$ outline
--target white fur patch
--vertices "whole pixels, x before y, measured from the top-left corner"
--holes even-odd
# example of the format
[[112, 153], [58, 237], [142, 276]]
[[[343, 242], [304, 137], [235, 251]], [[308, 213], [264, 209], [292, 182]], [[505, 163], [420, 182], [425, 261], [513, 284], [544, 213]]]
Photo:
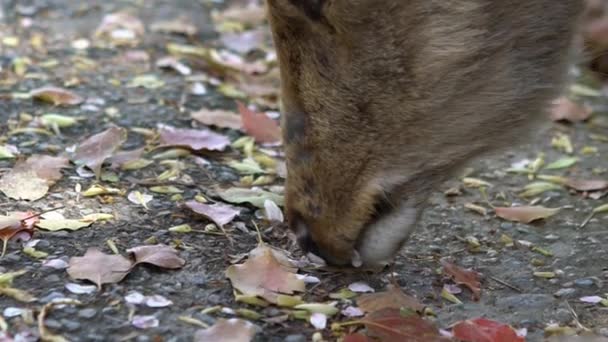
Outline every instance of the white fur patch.
[[359, 254], [364, 265], [376, 265], [387, 264], [394, 256], [404, 241], [414, 229], [414, 225], [416, 221], [417, 210], [414, 206], [412, 200], [405, 202], [387, 215], [381, 218], [366, 229], [357, 247]]

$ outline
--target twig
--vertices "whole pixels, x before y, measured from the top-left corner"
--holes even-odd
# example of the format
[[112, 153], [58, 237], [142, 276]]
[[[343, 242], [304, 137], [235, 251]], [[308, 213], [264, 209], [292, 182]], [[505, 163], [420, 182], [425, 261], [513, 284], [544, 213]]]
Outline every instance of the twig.
[[520, 293], [521, 293], [525, 292], [521, 289], [505, 281], [500, 279], [493, 276], [490, 276], [489, 278], [500, 284], [512, 289]]

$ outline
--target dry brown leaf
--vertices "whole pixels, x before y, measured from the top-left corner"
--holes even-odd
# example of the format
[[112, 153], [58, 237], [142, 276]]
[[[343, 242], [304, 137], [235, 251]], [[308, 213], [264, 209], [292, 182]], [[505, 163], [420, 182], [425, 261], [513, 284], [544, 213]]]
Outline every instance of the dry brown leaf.
[[471, 291], [473, 300], [478, 301], [481, 295], [481, 284], [479, 280], [479, 273], [472, 270], [467, 270], [460, 267], [452, 263], [445, 259], [441, 259], [441, 264], [443, 267], [443, 272], [448, 275], [453, 279], [455, 283], [467, 286]]
[[240, 209], [234, 207], [229, 205], [219, 203], [211, 204], [206, 204], [198, 202], [193, 200], [185, 203], [186, 206], [198, 214], [202, 215], [213, 221], [215, 223], [220, 227], [222, 227], [226, 224], [231, 222], [239, 213]]
[[210, 126], [215, 126], [221, 128], [228, 128], [238, 130], [242, 130], [242, 122], [241, 117], [237, 114], [230, 111], [224, 110], [210, 110], [212, 109], [201, 108], [200, 110], [191, 113], [191, 118], [205, 125]]
[[566, 97], [562, 97], [554, 101], [550, 116], [553, 121], [566, 121], [574, 123], [587, 120], [591, 116], [592, 110], [587, 106], [576, 103]]
[[495, 212], [497, 216], [510, 221], [525, 223], [529, 223], [541, 219], [545, 219], [554, 215], [559, 212], [560, 208], [547, 208], [540, 206], [522, 206], [518, 207], [495, 207]]
[[256, 328], [251, 322], [239, 319], [234, 318], [230, 319], [218, 319], [214, 325], [204, 330], [199, 330], [195, 333], [194, 340], [196, 342], [226, 341], [227, 342], [248, 342], [252, 340], [256, 333]]
[[134, 264], [145, 263], [151, 264], [159, 267], [171, 269], [177, 269], [183, 267], [186, 261], [177, 255], [177, 250], [169, 246], [158, 244], [159, 245], [141, 246], [135, 247], [127, 250], [127, 252], [132, 253], [135, 260]]
[[83, 102], [83, 98], [73, 92], [66, 89], [61, 88], [57, 87], [41, 87], [43, 88], [38, 88], [31, 91], [30, 94], [33, 98], [59, 106], [60, 105], [77, 105]]
[[295, 292], [302, 292], [306, 289], [304, 281], [299, 279], [293, 271], [292, 265], [285, 266], [279, 262], [275, 256], [275, 252], [265, 245], [260, 245], [250, 253], [249, 259], [245, 263], [238, 265], [231, 265], [226, 271], [226, 275], [231, 281], [234, 288], [246, 295], [258, 296], [263, 298], [272, 303], [276, 303], [278, 294], [292, 294]]
[[414, 310], [417, 312], [422, 312], [426, 306], [421, 303], [414, 297], [407, 295], [398, 287], [389, 284], [387, 291], [375, 293], [365, 294], [361, 296], [356, 300], [359, 308], [366, 312], [372, 312], [387, 308], [393, 308], [398, 309], [405, 308]]
[[281, 139], [281, 130], [277, 123], [263, 113], [257, 113], [250, 110], [242, 103], [238, 101], [238, 108], [241, 115], [244, 131], [249, 135], [255, 138], [256, 141], [262, 143], [278, 143]]
[[377, 339], [383, 342], [432, 342], [449, 341], [449, 339], [441, 336], [436, 326], [428, 321], [415, 314], [407, 315], [403, 315], [399, 309], [391, 308], [376, 311], [369, 314], [359, 322], [366, 326], [368, 335]]
[[567, 179], [564, 184], [569, 187], [575, 190], [580, 191], [593, 191], [602, 190], [608, 188], [608, 181], [604, 180], [596, 179], [587, 180], [575, 179]]
[[99, 177], [101, 171], [101, 167], [106, 159], [112, 156], [117, 150], [126, 140], [127, 136], [127, 132], [124, 128], [113, 126], [108, 129], [100, 133], [94, 135], [85, 140], [78, 145], [72, 157], [72, 159], [76, 164], [85, 165], [89, 168]]
[[74, 257], [70, 258], [67, 272], [72, 279], [83, 279], [88, 280], [96, 284], [100, 289], [102, 284], [111, 283], [116, 283], [122, 280], [130, 271], [133, 265], [132, 261], [120, 255], [108, 255], [103, 253], [98, 249], [93, 247], [88, 249], [84, 256], [80, 257]]
[[0, 191], [10, 198], [35, 201], [45, 196], [51, 186], [62, 177], [61, 169], [68, 166], [68, 159], [61, 157], [55, 157], [43, 155], [33, 155], [26, 160], [17, 162], [11, 171], [0, 178]]

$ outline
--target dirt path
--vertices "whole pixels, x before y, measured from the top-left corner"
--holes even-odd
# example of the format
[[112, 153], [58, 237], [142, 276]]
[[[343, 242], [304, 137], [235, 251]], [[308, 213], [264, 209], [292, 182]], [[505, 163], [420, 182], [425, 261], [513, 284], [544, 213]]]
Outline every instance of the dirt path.
[[[226, 163], [244, 158], [240, 149], [222, 151], [181, 157], [179, 176], [169, 181], [151, 181], [174, 165], [156, 161], [146, 168], [109, 174], [100, 184], [128, 192], [150, 193], [151, 185], [174, 185], [182, 191], [180, 195], [154, 193], [147, 209], [123, 196], [84, 197], [81, 193], [95, 183], [95, 178], [88, 178], [71, 166], [43, 199], [33, 202], [13, 200], [0, 193], [0, 214], [13, 211], [41, 211], [61, 206], [64, 217], [79, 217], [93, 213], [113, 214], [114, 219], [74, 231], [35, 231], [35, 249], [49, 254], [40, 258], [24, 253], [20, 243], [10, 240], [6, 254], [0, 261], [0, 273], [26, 269], [26, 273], [16, 278], [11, 286], [28, 292], [38, 299], [27, 303], [0, 294], [0, 313], [8, 325], [8, 334], [24, 337], [21, 341], [35, 340], [39, 331], [33, 318], [45, 304], [57, 298], [76, 298], [83, 304], [55, 309], [43, 323], [48, 329], [73, 341], [189, 341], [199, 326], [179, 318], [185, 316], [211, 326], [219, 317], [234, 317], [230, 310], [249, 308], [260, 316], [248, 319], [261, 328], [255, 339], [262, 341], [309, 341], [315, 330], [306, 320], [279, 319], [289, 311], [272, 306], [262, 308], [235, 302], [231, 285], [224, 273], [229, 264], [256, 246], [258, 236], [251, 222], [258, 222], [266, 242], [294, 252], [280, 224], [261, 221], [255, 207], [243, 204], [241, 214], [226, 227], [230, 239], [208, 226], [210, 221], [195, 216], [179, 204], [200, 195], [218, 201], [218, 189], [232, 186], [244, 177]], [[524, 186], [532, 182], [527, 175], [506, 171], [525, 160], [535, 161], [542, 153], [547, 164], [570, 156], [579, 158], [572, 166], [537, 172], [580, 180], [608, 179], [608, 118], [605, 114], [606, 96], [580, 88], [573, 94], [577, 102], [585, 102], [594, 107], [594, 115], [587, 123], [567, 124], [547, 123], [530, 144], [474, 163], [466, 176], [491, 183], [485, 192], [493, 206], [530, 203], [561, 209], [556, 215], [529, 225], [498, 219], [478, 189], [455, 179], [442, 188], [452, 194], [435, 193], [421, 226], [391, 270], [398, 285], [435, 311], [439, 326], [445, 328], [459, 320], [482, 316], [527, 329], [529, 341], [540, 341], [549, 324], [577, 329], [584, 326], [608, 337], [608, 307], [579, 300], [585, 296], [608, 296], [608, 213], [598, 213], [581, 229], [580, 225], [595, 208], [606, 203], [606, 190], [585, 193], [560, 187], [526, 198], [518, 196]], [[0, 26], [0, 145], [15, 145], [22, 156], [41, 154], [57, 155], [91, 135], [103, 131], [113, 124], [127, 128], [141, 127], [155, 130], [158, 122], [184, 128], [204, 126], [193, 123], [189, 113], [203, 108], [236, 110], [234, 94], [207, 76], [219, 73], [190, 60], [183, 62], [193, 70], [189, 76], [154, 66], [158, 59], [167, 55], [167, 43], [219, 46], [210, 9], [223, 7], [211, 1], [95, 1], [35, 0], [3, 3]], [[119, 284], [107, 284], [98, 292], [77, 294], [65, 287], [67, 283], [87, 284], [70, 279], [65, 270], [44, 266], [42, 261], [82, 256], [90, 246], [111, 253], [106, 241], [111, 240], [121, 252], [138, 245], [161, 243], [174, 246], [186, 263], [182, 269], [168, 270], [152, 267], [137, 267]], [[441, 257], [451, 257], [460, 266], [472, 268], [483, 274], [481, 301], [473, 302], [467, 289], [457, 295], [463, 304], [454, 304], [439, 296], [445, 280], [438, 272]], [[146, 29], [129, 47], [106, 44], [92, 34], [108, 13], [127, 10], [145, 23]], [[311, 270], [321, 283], [309, 286], [304, 299], [309, 302], [325, 302], [330, 294], [356, 281], [364, 281], [379, 292], [389, 281], [389, 275], [327, 273]], [[67, 87], [87, 100], [78, 106], [58, 107], [13, 95], [48, 85]], [[82, 118], [76, 125], [61, 129], [61, 134], [12, 133], [19, 127], [28, 127], [29, 118], [51, 113]], [[157, 31], [153, 24], [173, 18], [192, 23], [198, 33], [189, 37]], [[173, 303], [161, 309], [126, 303], [125, 296], [136, 291], [148, 296], [162, 295]], [[122, 150], [136, 149], [148, 143], [146, 136], [131, 130]], [[134, 327], [132, 319], [136, 316], [155, 316], [159, 326], [143, 329]], [[570, 138], [574, 150], [569, 154], [551, 145], [558, 136]], [[167, 229], [187, 222], [196, 231], [178, 234]], [[14, 167], [15, 159], [0, 159], [0, 172], [7, 173]], [[134, 79], [143, 74], [155, 75], [142, 86], [131, 86]], [[242, 133], [227, 129], [213, 129], [236, 140]], [[264, 188], [275, 190], [283, 183], [280, 177]], [[327, 340], [335, 340], [329, 327], [321, 332]], [[472, 203], [488, 211], [485, 215], [469, 208]], [[202, 310], [218, 306], [221, 310]]]

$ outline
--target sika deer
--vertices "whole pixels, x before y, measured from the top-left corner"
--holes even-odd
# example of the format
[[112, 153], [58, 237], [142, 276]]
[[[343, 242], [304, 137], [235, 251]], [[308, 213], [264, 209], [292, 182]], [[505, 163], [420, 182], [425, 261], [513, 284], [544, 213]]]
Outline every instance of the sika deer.
[[282, 91], [283, 132], [287, 159], [286, 210], [290, 226], [295, 232], [303, 249], [321, 257], [331, 264], [378, 265], [391, 260], [412, 232], [431, 192], [472, 158], [521, 140], [557, 95], [564, 82], [571, 49], [573, 33], [583, 2], [577, 0], [267, 0], [269, 17], [280, 64]]

